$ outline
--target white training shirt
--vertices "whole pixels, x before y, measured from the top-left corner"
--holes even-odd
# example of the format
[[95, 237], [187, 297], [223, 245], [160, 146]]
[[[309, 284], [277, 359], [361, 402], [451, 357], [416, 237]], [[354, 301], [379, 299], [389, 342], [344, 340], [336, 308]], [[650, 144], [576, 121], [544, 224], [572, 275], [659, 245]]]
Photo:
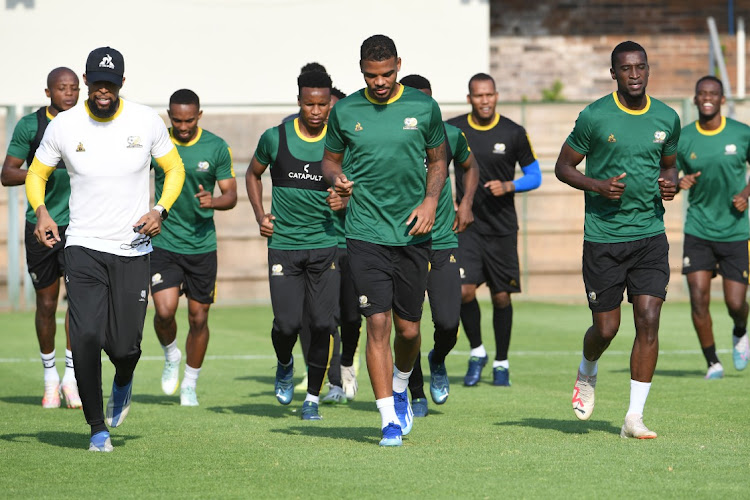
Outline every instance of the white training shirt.
[[130, 244], [138, 240], [146, 240], [143, 235], [134, 233], [133, 226], [150, 208], [149, 174], [151, 157], [159, 158], [169, 153], [174, 147], [164, 123], [155, 111], [148, 107], [121, 99], [117, 113], [109, 119], [100, 119], [90, 113], [84, 102], [58, 115], [48, 126], [36, 154], [39, 161], [48, 166], [57, 165], [60, 159], [64, 159], [70, 178], [71, 190], [70, 203], [70, 220], [66, 235], [66, 246], [79, 246], [116, 255], [135, 256], [147, 254], [152, 250], [150, 242], [131, 248]]

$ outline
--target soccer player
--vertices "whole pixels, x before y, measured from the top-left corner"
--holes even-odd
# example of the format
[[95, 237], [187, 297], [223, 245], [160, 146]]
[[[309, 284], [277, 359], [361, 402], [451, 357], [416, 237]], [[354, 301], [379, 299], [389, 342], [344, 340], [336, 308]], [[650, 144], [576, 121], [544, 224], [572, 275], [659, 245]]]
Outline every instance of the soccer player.
[[[513, 313], [511, 294], [521, 292], [517, 240], [518, 224], [513, 194], [537, 189], [541, 183], [541, 171], [525, 129], [496, 111], [498, 95], [493, 77], [479, 72], [469, 80], [467, 101], [471, 106], [471, 112], [448, 120], [449, 124], [456, 126], [463, 131], [479, 166], [480, 186], [473, 203], [474, 223], [459, 235], [458, 261], [460, 266], [462, 283], [461, 321], [470, 343], [471, 350], [464, 385], [476, 386], [489, 357], [482, 342], [480, 306], [476, 298], [476, 287], [486, 282], [490, 290], [493, 307], [493, 322], [496, 350], [493, 366], [493, 384], [497, 386], [510, 386], [508, 353], [511, 336]], [[456, 198], [459, 203], [464, 195], [462, 179], [463, 170], [456, 169], [457, 191]], [[523, 176], [515, 180], [516, 164], [521, 166]]]
[[[59, 228], [44, 204], [45, 187], [59, 160], [64, 160], [71, 178], [70, 223], [66, 232], [65, 275], [70, 315], [70, 335], [75, 368], [84, 414], [91, 428], [90, 451], [110, 452], [112, 446], [107, 426], [116, 427], [123, 423], [130, 409], [134, 370], [141, 353], [140, 346], [148, 298], [150, 238], [159, 234], [161, 222], [180, 193], [184, 179], [183, 164], [162, 120], [154, 110], [118, 97], [124, 81], [124, 61], [121, 53], [109, 46], [92, 50], [87, 59], [84, 79], [89, 96], [86, 102], [61, 114], [49, 124], [27, 175], [25, 192], [38, 218], [34, 233], [38, 241], [50, 248], [60, 241]], [[166, 172], [163, 193], [157, 204], [149, 210], [149, 168], [152, 155]], [[105, 415], [102, 409], [101, 366], [102, 348], [115, 366], [115, 375]]]
[[[308, 389], [301, 413], [302, 420], [320, 420], [319, 399], [328, 360], [330, 340], [337, 327], [336, 317], [338, 300], [339, 274], [336, 263], [336, 237], [333, 225], [333, 215], [326, 203], [327, 185], [321, 173], [321, 162], [327, 129], [326, 122], [330, 107], [331, 79], [326, 73], [314, 71], [300, 74], [298, 80], [300, 114], [298, 118], [267, 130], [261, 137], [246, 175], [247, 192], [262, 236], [268, 239], [269, 282], [274, 319], [271, 335], [278, 361], [275, 384], [276, 397], [281, 404], [288, 405], [293, 398], [293, 348], [302, 325], [304, 303], [309, 314], [311, 340], [308, 355]], [[273, 185], [271, 212], [266, 212], [263, 205], [261, 176], [270, 164]]]
[[[341, 100], [331, 112], [323, 162], [323, 175], [341, 197], [351, 196], [347, 206], [346, 225], [347, 251], [362, 314], [366, 317], [367, 337], [366, 355], [369, 374], [381, 418], [382, 446], [399, 446], [412, 427], [413, 416], [406, 389], [413, 365], [420, 348], [420, 321], [426, 287], [431, 235], [439, 196], [445, 182], [446, 168], [443, 125], [439, 107], [431, 97], [396, 82], [401, 63], [393, 40], [383, 35], [374, 35], [364, 41], [361, 47], [360, 68], [367, 86]], [[342, 171], [345, 151], [351, 152], [351, 180]], [[395, 363], [390, 344], [392, 322], [396, 333], [394, 343]]]
[[[430, 374], [430, 391], [433, 402], [437, 404], [446, 403], [449, 393], [449, 382], [444, 359], [457, 342], [461, 302], [461, 279], [455, 256], [458, 245], [457, 233], [463, 232], [473, 221], [472, 205], [479, 179], [479, 170], [463, 131], [444, 122], [446, 138], [446, 165], [450, 160], [464, 169], [464, 197], [455, 211], [450, 179], [446, 171], [446, 181], [439, 199], [432, 239], [427, 287], [434, 327], [434, 347], [428, 355]], [[427, 416], [429, 407], [424, 393], [420, 357], [418, 354], [409, 382], [409, 387], [412, 397], [412, 406], [415, 418]], [[401, 79], [400, 83], [432, 96], [431, 83], [421, 75], [409, 75]]]
[[[332, 404], [345, 403], [356, 397], [358, 386], [353, 362], [358, 343], [361, 324], [361, 316], [359, 312], [358, 301], [346, 249], [345, 224], [346, 204], [349, 200], [340, 198], [332, 188], [328, 188], [329, 194], [326, 200], [334, 212], [334, 226], [337, 237], [337, 259], [340, 276], [339, 303], [339, 324], [340, 330], [334, 334], [332, 350], [327, 373], [330, 386], [329, 392], [322, 399], [323, 403]], [[347, 96], [341, 91], [332, 87], [331, 108], [340, 100]], [[309, 330], [305, 321], [300, 337], [302, 341], [304, 331]]]
[[[316, 71], [318, 72], [327, 73], [326, 67], [319, 63], [315, 62], [309, 62], [302, 66], [300, 70], [300, 74], [308, 72]], [[287, 121], [291, 121], [298, 117], [300, 113], [296, 112], [298, 113], [293, 113], [287, 116], [282, 119], [282, 123], [286, 123]], [[307, 351], [307, 347], [309, 344], [307, 338], [302, 346], [303, 356], [307, 357], [306, 356]], [[301, 342], [304, 337], [300, 337]], [[334, 103], [332, 101], [331, 107]], [[306, 379], [306, 373], [305, 376]]]
[[708, 368], [705, 379], [722, 379], [724, 371], [716, 353], [710, 310], [710, 281], [717, 273], [722, 275], [724, 296], [728, 312], [734, 323], [733, 336], [733, 359], [736, 370], [742, 370], [747, 366], [749, 350], [747, 331], [748, 303], [745, 299], [748, 285], [748, 239], [750, 235], [747, 210], [750, 187], [746, 180], [747, 163], [750, 159], [750, 127], [721, 115], [721, 107], [725, 102], [722, 81], [712, 76], [704, 76], [696, 84], [694, 101], [700, 118], [682, 129], [677, 152], [677, 164], [684, 174], [679, 183], [680, 190], [688, 190], [689, 205], [686, 217], [682, 273], [686, 275], [690, 294], [692, 319]]
[[[627, 287], [628, 299], [632, 304], [636, 332], [630, 360], [631, 385], [629, 406], [620, 436], [644, 439], [657, 437], [643, 422], [643, 412], [657, 361], [659, 319], [669, 280], [668, 246], [663, 219], [664, 209], [662, 200], [673, 200], [677, 186], [676, 154], [680, 131], [679, 117], [669, 106], [645, 94], [650, 71], [644, 48], [631, 40], [616, 45], [611, 55], [611, 78], [617, 82], [616, 91], [590, 104], [580, 113], [573, 130], [562, 147], [555, 169], [558, 179], [584, 192], [586, 206], [583, 253], [583, 279], [593, 322], [584, 336], [582, 357], [572, 399], [573, 412], [580, 421], [589, 419], [594, 409], [598, 361], [617, 333], [620, 325], [622, 294]], [[586, 157], [585, 174], [578, 171], [576, 167]]]
[[[44, 372], [44, 393], [42, 401], [42, 408], [59, 408], [61, 403], [61, 388], [68, 408], [81, 408], [81, 403], [75, 377], [69, 333], [68, 314], [66, 310], [65, 328], [66, 336], [65, 369], [62, 382], [57, 371], [55, 345], [56, 323], [55, 315], [60, 291], [60, 278], [64, 273], [64, 262], [65, 230], [69, 221], [70, 181], [64, 162], [60, 162], [48, 182], [44, 199], [51, 216], [59, 222], [61, 241], [50, 249], [38, 243], [33, 234], [37, 218], [31, 206], [27, 204], [24, 242], [28, 271], [32, 279], [36, 297], [35, 326]], [[45, 92], [50, 101], [49, 105], [40, 108], [35, 112], [23, 117], [15, 127], [2, 168], [1, 181], [4, 186], [22, 185], [26, 182], [27, 171], [21, 168], [24, 162], [30, 166], [49, 122], [61, 112], [69, 109], [76, 105], [79, 95], [79, 78], [70, 68], [58, 67], [48, 74]]]
[[[187, 356], [183, 381], [180, 387], [180, 402], [182, 406], [198, 406], [196, 386], [209, 341], [208, 314], [215, 297], [217, 266], [217, 247], [215, 226], [213, 218], [214, 210], [230, 210], [237, 203], [237, 189], [230, 148], [224, 140], [199, 126], [199, 121], [202, 115], [199, 98], [191, 89], [180, 89], [170, 96], [168, 115], [172, 126], [168, 131], [185, 166], [186, 177], [182, 192], [170, 210], [170, 216], [162, 225], [161, 234], [153, 240], [154, 249], [150, 259], [151, 290], [155, 306], [154, 329], [165, 354], [165, 363], [162, 376], [162, 390], [167, 394], [174, 394], [178, 385], [181, 354], [176, 342], [177, 328], [175, 317], [181, 292], [187, 296], [189, 328], [185, 348]], [[161, 198], [164, 185], [164, 172], [155, 168], [155, 198]], [[214, 188], [217, 183], [221, 196], [213, 197]], [[152, 167], [158, 166], [152, 159]]]

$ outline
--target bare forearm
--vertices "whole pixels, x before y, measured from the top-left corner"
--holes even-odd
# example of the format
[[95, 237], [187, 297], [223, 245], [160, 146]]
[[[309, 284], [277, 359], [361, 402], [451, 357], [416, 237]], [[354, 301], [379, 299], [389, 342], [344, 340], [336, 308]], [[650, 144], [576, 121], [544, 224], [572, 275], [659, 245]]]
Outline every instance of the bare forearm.
[[0, 181], [3, 186], [13, 186], [22, 185], [25, 183], [27, 172], [25, 169], [17, 168], [11, 168], [3, 166], [2, 171], [0, 175]]
[[441, 143], [438, 147], [427, 150], [427, 157], [428, 161], [427, 166], [426, 193], [425, 198], [433, 198], [437, 200], [445, 184], [447, 172], [447, 168], [445, 150], [445, 144]]
[[262, 194], [263, 192], [261, 179], [250, 173], [246, 177], [246, 188], [247, 186], [248, 197], [255, 215], [256, 221], [260, 221], [265, 214], [265, 213], [262, 201]]

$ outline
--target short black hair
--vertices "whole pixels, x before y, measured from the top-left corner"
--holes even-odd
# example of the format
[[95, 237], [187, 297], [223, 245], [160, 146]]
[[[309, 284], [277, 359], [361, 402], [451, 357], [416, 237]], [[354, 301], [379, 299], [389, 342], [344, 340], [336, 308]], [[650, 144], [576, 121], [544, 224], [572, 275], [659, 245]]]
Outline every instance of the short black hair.
[[312, 88], [326, 88], [331, 89], [332, 83], [330, 76], [327, 73], [318, 71], [308, 71], [300, 74], [298, 78], [298, 95], [302, 94], [301, 90], [303, 87]]
[[360, 60], [379, 61], [383, 61], [392, 57], [397, 58], [398, 56], [396, 47], [394, 41], [386, 35], [378, 34], [368, 38], [362, 43], [360, 53]]
[[170, 105], [174, 104], [189, 105], [194, 104], [200, 110], [200, 101], [198, 95], [194, 91], [187, 89], [181, 89], [176, 91], [171, 95], [169, 103]]
[[310, 62], [301, 67], [300, 74], [315, 71], [327, 73], [326, 68], [321, 64], [317, 62]]
[[617, 45], [612, 52], [611, 57], [611, 68], [615, 69], [615, 60], [617, 55], [621, 53], [628, 52], [642, 52], [647, 62], [647, 54], [644, 48], [639, 44], [635, 42], [631, 41], [624, 41]]
[[77, 83], [79, 80], [77, 74], [69, 68], [65, 67], [59, 67], [54, 69], [48, 74], [47, 79], [47, 89], [51, 89], [55, 84], [58, 79], [64, 75], [72, 75]]
[[491, 81], [494, 89], [496, 89], [496, 84], [494, 78], [488, 74], [484, 73], [477, 73], [470, 78], [468, 85], [469, 94], [471, 94], [471, 88], [472, 84], [476, 81]]
[[331, 95], [337, 98], [338, 99], [342, 99], [344, 98], [348, 95], [336, 87], [332, 87], [331, 90]]
[[722, 80], [712, 75], [707, 75], [702, 77], [696, 82], [695, 89], [695, 93], [697, 96], [699, 86], [702, 82], [707, 81], [711, 81], [715, 82], [720, 86], [721, 96], [724, 96], [723, 84]]
[[420, 90], [426, 89], [431, 90], [431, 85], [428, 79], [420, 75], [415, 74], [411, 74], [404, 77], [400, 80], [400, 83], [407, 87], [414, 88]]

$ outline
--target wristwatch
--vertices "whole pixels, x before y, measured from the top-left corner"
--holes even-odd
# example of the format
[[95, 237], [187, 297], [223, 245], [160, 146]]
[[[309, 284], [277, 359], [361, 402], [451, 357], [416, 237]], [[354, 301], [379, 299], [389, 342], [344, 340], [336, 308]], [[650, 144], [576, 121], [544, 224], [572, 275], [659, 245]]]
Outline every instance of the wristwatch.
[[167, 219], [168, 215], [168, 211], [162, 206], [158, 204], [154, 206], [152, 210], [157, 210], [160, 214], [162, 222], [163, 221]]

